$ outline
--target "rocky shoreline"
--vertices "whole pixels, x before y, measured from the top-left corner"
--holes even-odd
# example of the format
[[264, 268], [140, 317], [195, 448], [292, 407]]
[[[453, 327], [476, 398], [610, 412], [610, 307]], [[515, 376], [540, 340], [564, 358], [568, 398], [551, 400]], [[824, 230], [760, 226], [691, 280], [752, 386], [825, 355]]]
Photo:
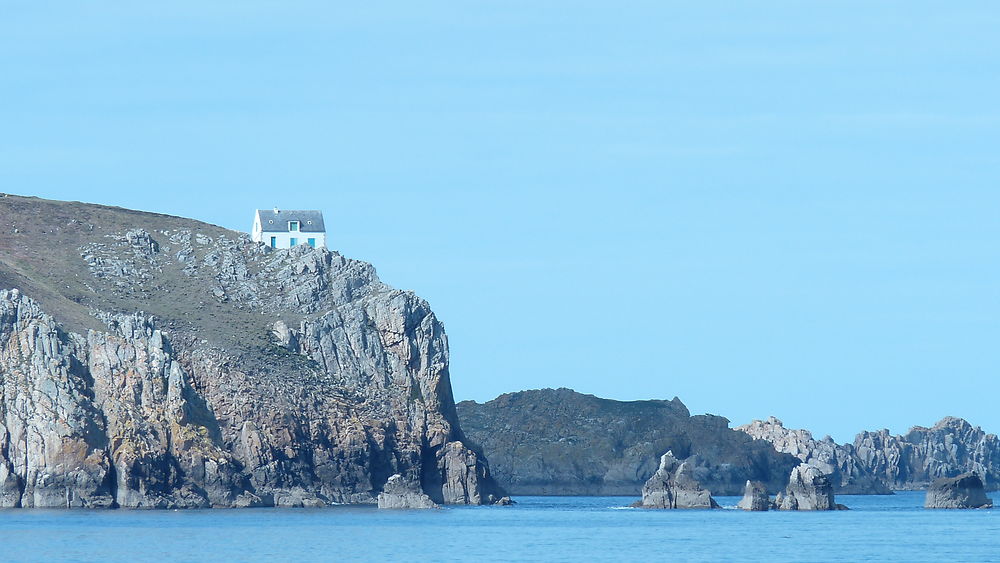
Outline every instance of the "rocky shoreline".
[[892, 490], [929, 488], [928, 506], [985, 505], [979, 492], [1000, 489], [1000, 438], [952, 416], [897, 437], [884, 430], [860, 433], [850, 445], [785, 426], [774, 416], [731, 429], [728, 418], [691, 414], [681, 401], [612, 401], [559, 388], [508, 393], [486, 403], [453, 401], [447, 341], [442, 325], [423, 299], [380, 282], [372, 266], [321, 248], [270, 249], [238, 233], [186, 219], [94, 205], [7, 196], [0, 205], [0, 269], [0, 507], [177, 508], [375, 504], [384, 508], [427, 508], [451, 504], [510, 504], [509, 495], [643, 495], [638, 505], [649, 508], [713, 508], [713, 495], [743, 495], [741, 509], [835, 510], [834, 494], [891, 494]]
[[803, 462], [827, 476], [836, 494], [892, 494], [892, 490], [924, 490], [935, 479], [972, 471], [982, 476], [987, 491], [1000, 489], [1000, 440], [959, 418], [947, 417], [930, 428], [915, 427], [903, 436], [892, 436], [887, 430], [860, 433], [853, 444], [836, 444], [830, 437], [816, 440], [808, 430], [788, 429], [775, 417], [731, 428], [725, 418], [711, 415], [691, 415], [681, 401], [612, 401], [563, 389], [543, 389], [506, 394], [483, 404], [465, 400], [456, 406], [466, 435], [490, 458], [495, 477], [514, 495], [637, 495], [658, 468], [661, 457], [666, 450], [687, 463], [701, 485], [715, 495], [743, 495], [747, 480], [761, 483], [771, 495], [786, 489], [792, 469]]

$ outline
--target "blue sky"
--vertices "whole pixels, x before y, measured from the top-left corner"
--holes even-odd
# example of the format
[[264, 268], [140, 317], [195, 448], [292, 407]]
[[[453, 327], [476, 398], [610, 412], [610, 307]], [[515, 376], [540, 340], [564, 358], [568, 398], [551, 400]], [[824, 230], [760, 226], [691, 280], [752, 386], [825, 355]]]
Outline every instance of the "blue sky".
[[736, 424], [773, 414], [790, 424], [847, 441], [858, 430], [887, 427], [897, 432], [953, 414], [999, 432], [1000, 298], [1000, 188], [1000, 8], [994, 3], [816, 2], [389, 2], [350, 7], [317, 2], [4, 2], [0, 23], [0, 191], [88, 201], [181, 215], [248, 231], [254, 207], [323, 208], [333, 249], [374, 264], [385, 281], [427, 297], [449, 331], [456, 398], [486, 400], [507, 391], [558, 385], [617, 399], [681, 397], [693, 411], [723, 414]]

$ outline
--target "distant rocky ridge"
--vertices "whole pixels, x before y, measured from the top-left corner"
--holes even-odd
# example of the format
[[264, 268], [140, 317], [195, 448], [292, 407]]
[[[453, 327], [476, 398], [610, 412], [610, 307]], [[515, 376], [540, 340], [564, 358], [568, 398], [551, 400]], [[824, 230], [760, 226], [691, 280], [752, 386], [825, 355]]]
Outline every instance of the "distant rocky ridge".
[[960, 418], [946, 417], [930, 428], [914, 427], [905, 436], [893, 436], [886, 430], [859, 433], [852, 444], [836, 444], [832, 439], [814, 440], [809, 431], [786, 429], [778, 418], [771, 417], [765, 421], [758, 420], [736, 428], [755, 438], [770, 443], [779, 451], [791, 454], [829, 475], [837, 492], [855, 494], [883, 494], [893, 490], [914, 490], [927, 488], [933, 480], [944, 477], [953, 477], [966, 472], [974, 472], [982, 476], [987, 490], [997, 490], [1000, 486], [1000, 441], [995, 434], [988, 434]]
[[986, 490], [992, 491], [1000, 489], [1000, 439], [994, 434], [990, 434], [960, 418], [945, 417], [930, 428], [915, 426], [906, 435], [894, 436], [884, 429], [876, 432], [862, 432], [855, 438], [854, 447], [858, 460], [874, 474], [882, 476], [891, 488], [897, 490], [915, 490], [927, 488], [934, 480], [944, 477], [954, 477], [967, 472], [977, 473], [982, 479]]
[[678, 460], [686, 460], [692, 475], [703, 487], [716, 495], [741, 495], [747, 480], [761, 481], [774, 493], [784, 487], [791, 469], [801, 462], [795, 456], [777, 453], [772, 446], [729, 428], [727, 418], [711, 415], [691, 415], [680, 400], [626, 402], [603, 399], [566, 389], [543, 389], [506, 394], [483, 404], [470, 401], [458, 402], [457, 409], [466, 436], [481, 447], [490, 461], [494, 476], [511, 494], [574, 495], [639, 495], [644, 484], [659, 468], [661, 455], [671, 450]]
[[915, 427], [904, 436], [891, 436], [887, 430], [860, 433], [853, 444], [836, 444], [829, 436], [817, 441], [809, 431], [785, 428], [775, 417], [730, 429], [725, 418], [712, 415], [692, 416], [677, 397], [670, 401], [615, 401], [582, 394], [566, 389], [544, 389], [505, 394], [484, 404], [463, 400], [456, 406], [466, 435], [490, 458], [495, 477], [514, 494], [573, 495], [637, 495], [657, 469], [660, 456], [668, 450], [695, 469], [694, 478], [713, 495], [739, 495], [745, 493], [746, 481], [758, 481], [773, 494], [785, 489], [792, 469], [803, 462], [827, 476], [833, 492], [840, 494], [891, 494], [892, 490], [925, 489], [933, 479], [972, 471], [983, 476], [988, 491], [1000, 488], [1000, 440], [959, 418], [945, 418], [931, 428]]
[[395, 290], [379, 281], [371, 265], [307, 246], [278, 251], [250, 241], [246, 235], [187, 219], [101, 206], [4, 195], [0, 200], [0, 507], [107, 507], [168, 508], [223, 506], [318, 506], [335, 503], [373, 503], [393, 475], [391, 490], [412, 492], [438, 504], [490, 504], [503, 497], [481, 453], [467, 446], [458, 423], [450, 384], [447, 338], [427, 303], [410, 292]]
[[777, 451], [791, 454], [828, 476], [835, 489], [842, 494], [891, 494], [891, 490], [881, 476], [873, 474], [867, 465], [860, 462], [852, 445], [838, 445], [828, 436], [821, 440], [814, 440], [810, 431], [787, 429], [776, 417], [771, 417], [764, 421], [756, 420], [746, 425], [738, 426], [736, 430], [743, 431], [755, 439], [763, 440], [772, 444]]

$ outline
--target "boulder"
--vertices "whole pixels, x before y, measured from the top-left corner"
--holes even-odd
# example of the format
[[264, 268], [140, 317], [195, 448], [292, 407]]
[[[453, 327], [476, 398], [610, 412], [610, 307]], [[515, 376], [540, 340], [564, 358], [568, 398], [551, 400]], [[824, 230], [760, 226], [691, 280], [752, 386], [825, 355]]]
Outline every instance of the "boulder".
[[927, 491], [925, 499], [925, 508], [957, 509], [992, 508], [992, 500], [986, 495], [983, 483], [980, 477], [974, 473], [965, 473], [956, 477], [950, 478], [940, 478], [935, 480]]
[[772, 504], [766, 486], [761, 482], [747, 480], [744, 495], [737, 505], [737, 508], [749, 511], [766, 511], [770, 509]]
[[800, 510], [804, 511], [833, 510], [842, 509], [835, 502], [830, 479], [817, 468], [809, 464], [803, 463], [792, 470], [786, 490], [776, 498], [777, 508], [781, 510]]
[[659, 468], [654, 474], [644, 485], [642, 491], [642, 501], [637, 505], [646, 508], [678, 509], [695, 508], [720, 508], [709, 492], [704, 489], [692, 475], [694, 464], [687, 461], [680, 461], [669, 451], [661, 456]]
[[377, 499], [378, 509], [421, 509], [438, 508], [437, 504], [417, 486], [407, 482], [401, 474], [394, 474], [389, 478]]

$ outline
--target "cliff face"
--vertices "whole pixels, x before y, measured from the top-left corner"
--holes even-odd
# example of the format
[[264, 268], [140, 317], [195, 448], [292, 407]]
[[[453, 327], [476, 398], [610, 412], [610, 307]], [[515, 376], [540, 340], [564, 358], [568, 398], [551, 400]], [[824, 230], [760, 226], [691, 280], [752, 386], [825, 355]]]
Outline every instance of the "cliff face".
[[0, 204], [0, 507], [181, 507], [371, 503], [394, 473], [438, 503], [494, 503], [502, 495], [481, 455], [465, 446], [457, 421], [448, 372], [448, 349], [443, 327], [422, 299], [379, 282], [371, 266], [323, 249], [270, 250], [243, 235], [186, 219], [98, 206], [6, 196]]
[[1000, 440], [995, 434], [989, 434], [960, 418], [946, 417], [930, 428], [915, 426], [904, 436], [894, 436], [884, 429], [877, 432], [862, 432], [856, 436], [853, 447], [860, 462], [882, 477], [892, 488], [900, 490], [925, 489], [936, 479], [956, 476], [970, 471], [981, 477], [987, 490], [1000, 490]]
[[981, 475], [988, 490], [1000, 489], [1000, 439], [959, 418], [947, 417], [930, 428], [914, 427], [904, 436], [891, 435], [888, 430], [858, 433], [853, 444], [835, 444], [832, 439], [814, 440], [808, 431], [785, 429], [779, 420], [772, 417], [765, 421], [756, 421], [737, 428], [753, 437], [771, 443], [779, 451], [790, 453], [830, 476], [837, 492], [850, 493], [880, 494], [893, 490], [925, 489], [936, 479], [971, 472]]
[[483, 404], [470, 401], [460, 402], [457, 407], [464, 431], [488, 456], [498, 481], [515, 494], [574, 495], [638, 495], [647, 480], [656, 472], [663, 452], [671, 451], [679, 459], [686, 460], [689, 472], [702, 486], [716, 495], [741, 494], [747, 480], [763, 481], [775, 492], [784, 487], [791, 469], [800, 463], [794, 456], [778, 453], [768, 444], [751, 440], [746, 434], [729, 429], [726, 418], [709, 415], [692, 416], [680, 400], [622, 402], [581, 394], [568, 389], [545, 389], [506, 394]]

